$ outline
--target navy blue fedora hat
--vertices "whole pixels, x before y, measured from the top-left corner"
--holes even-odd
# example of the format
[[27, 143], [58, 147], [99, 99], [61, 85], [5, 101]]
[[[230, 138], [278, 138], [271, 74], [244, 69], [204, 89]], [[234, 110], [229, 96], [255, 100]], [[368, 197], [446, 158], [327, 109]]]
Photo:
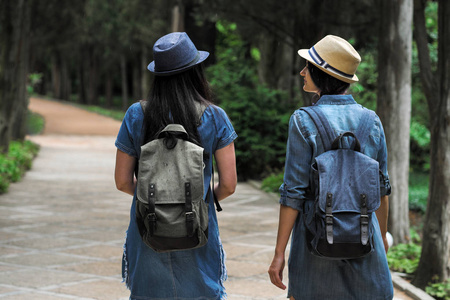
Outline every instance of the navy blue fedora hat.
[[166, 76], [176, 74], [184, 71], [204, 61], [209, 56], [209, 52], [203, 51], [198, 51], [197, 49], [189, 37], [185, 32], [175, 32], [166, 35], [157, 40], [153, 47], [153, 56], [154, 60], [148, 65], [147, 69], [156, 75], [161, 76]]

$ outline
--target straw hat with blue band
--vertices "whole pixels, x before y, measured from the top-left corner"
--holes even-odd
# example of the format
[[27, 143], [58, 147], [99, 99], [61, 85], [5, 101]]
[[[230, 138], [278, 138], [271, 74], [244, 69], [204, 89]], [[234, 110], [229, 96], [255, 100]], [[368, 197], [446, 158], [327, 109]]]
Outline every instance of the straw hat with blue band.
[[161, 76], [167, 76], [177, 74], [187, 70], [204, 61], [209, 55], [209, 53], [205, 51], [198, 51], [193, 43], [185, 32], [175, 32], [166, 35], [157, 40], [153, 47], [153, 56], [154, 60], [148, 65], [147, 69], [156, 75]]
[[360, 56], [350, 43], [340, 37], [332, 35], [327, 35], [313, 46], [309, 49], [302, 49], [298, 51], [298, 54], [331, 76], [345, 82], [350, 83], [357, 82], [358, 78], [355, 74], [361, 60]]

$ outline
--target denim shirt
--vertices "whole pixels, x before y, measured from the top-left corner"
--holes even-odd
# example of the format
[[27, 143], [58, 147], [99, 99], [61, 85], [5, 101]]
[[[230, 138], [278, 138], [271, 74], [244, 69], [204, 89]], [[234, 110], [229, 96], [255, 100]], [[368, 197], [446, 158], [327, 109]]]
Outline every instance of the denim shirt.
[[[307, 113], [298, 109], [292, 114], [289, 124], [289, 135], [287, 145], [287, 149], [285, 166], [284, 181], [280, 188], [280, 204], [291, 207], [298, 210], [302, 210], [304, 200], [308, 200], [307, 190], [309, 186], [309, 181], [310, 167], [315, 157], [324, 152], [324, 147], [317, 129], [314, 123]], [[315, 105], [319, 106], [323, 111], [336, 135], [337, 136], [346, 131], [354, 131], [358, 128], [364, 107], [356, 103], [351, 95], [323, 95]], [[361, 145], [361, 151], [365, 154], [379, 162], [379, 167], [383, 178], [381, 184], [381, 196], [390, 195], [390, 186], [387, 168], [387, 149], [383, 127], [378, 116], [376, 116], [373, 126], [365, 145]], [[344, 137], [343, 148], [350, 148], [355, 140], [351, 137]]]

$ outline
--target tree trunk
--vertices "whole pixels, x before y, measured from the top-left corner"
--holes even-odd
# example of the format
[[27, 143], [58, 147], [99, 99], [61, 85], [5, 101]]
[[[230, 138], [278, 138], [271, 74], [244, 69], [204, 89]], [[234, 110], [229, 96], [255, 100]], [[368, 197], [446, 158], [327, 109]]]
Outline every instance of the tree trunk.
[[64, 56], [61, 56], [61, 61], [60, 59], [61, 65], [61, 94], [60, 98], [64, 100], [70, 101], [71, 91], [71, 81], [70, 79], [68, 67], [67, 60]]
[[390, 198], [390, 208], [388, 222], [388, 230], [393, 235], [394, 243], [405, 243], [409, 241], [409, 223], [408, 186], [410, 127], [411, 107], [411, 81], [412, 29], [413, 0], [394, 1], [385, 0], [381, 2], [381, 12], [383, 19], [381, 23], [379, 37], [378, 88], [377, 111], [385, 129], [388, 153], [388, 170], [391, 181], [392, 191]]
[[125, 110], [128, 108], [128, 97], [129, 99], [128, 92], [128, 84], [127, 73], [126, 62], [126, 58], [124, 54], [121, 54], [120, 61], [121, 72], [122, 90], [122, 109]]
[[292, 75], [290, 71], [294, 63], [292, 53], [296, 53], [297, 49], [293, 49], [292, 44], [284, 43], [280, 42], [275, 36], [268, 36], [266, 35], [260, 39], [259, 46], [261, 57], [258, 67], [258, 73], [260, 82], [266, 84], [271, 88], [290, 91], [292, 87], [292, 80], [291, 79]]
[[98, 102], [97, 95], [98, 97], [98, 89], [97, 91], [98, 85], [98, 63], [97, 58], [93, 52], [91, 48], [89, 51], [88, 62], [88, 72], [87, 93], [87, 100], [88, 104], [92, 105], [96, 105]]
[[105, 87], [105, 99], [106, 101], [105, 106], [108, 108], [112, 108], [113, 104], [112, 93], [113, 95], [113, 86], [112, 73], [111, 71], [107, 71], [105, 75], [106, 76]]
[[431, 138], [430, 171], [429, 193], [423, 233], [421, 258], [416, 273], [413, 284], [421, 288], [425, 287], [437, 277], [440, 282], [449, 278], [450, 272], [450, 139], [450, 21], [448, 17], [450, 13], [450, 3], [446, 0], [440, 0], [438, 11], [439, 28], [438, 67], [437, 74], [433, 74], [430, 63], [424, 13], [425, 3], [420, 0], [416, 0], [414, 13], [415, 29], [415, 36], [418, 49], [422, 83], [426, 94], [430, 113]]
[[81, 71], [83, 80], [82, 81], [83, 96], [84, 96], [81, 102], [81, 103], [85, 104], [90, 105], [92, 104], [91, 100], [89, 93], [90, 82], [89, 81], [91, 80], [90, 75], [90, 71], [91, 51], [89, 50], [89, 46], [85, 46], [84, 48], [83, 46], [82, 66], [82, 70]]
[[51, 61], [52, 87], [52, 96], [57, 99], [61, 99], [61, 74], [60, 61], [57, 53], [53, 53], [52, 56]]
[[179, 3], [173, 7], [172, 12], [172, 32], [180, 32], [184, 31], [184, 14], [183, 5], [182, 1], [176, 1]]
[[[0, 150], [3, 152], [8, 151], [9, 143], [12, 135], [21, 139], [23, 130], [19, 128], [17, 132], [11, 131], [15, 124], [23, 128], [24, 116], [27, 106], [26, 81], [29, 46], [29, 42], [28, 37], [30, 29], [30, 6], [29, 1], [23, 0], [5, 0], [1, 2], [0, 11], [0, 20], [2, 24], [0, 28], [0, 39], [2, 42], [0, 45], [0, 128]], [[20, 118], [20, 125], [14, 122], [16, 117]]]
[[139, 60], [137, 55], [137, 58], [133, 59], [132, 63], [133, 67], [132, 82], [133, 91], [132, 96], [133, 94], [133, 99], [136, 100], [143, 99], [142, 96], [143, 98], [141, 87], [141, 73], [140, 58]]
[[144, 98], [147, 98], [148, 92], [149, 94], [150, 78], [150, 74], [152, 74], [148, 71], [147, 66], [150, 62], [150, 58], [148, 54], [148, 50], [146, 46], [144, 45], [142, 46], [141, 57], [141, 74], [142, 72], [141, 81], [141, 90]]

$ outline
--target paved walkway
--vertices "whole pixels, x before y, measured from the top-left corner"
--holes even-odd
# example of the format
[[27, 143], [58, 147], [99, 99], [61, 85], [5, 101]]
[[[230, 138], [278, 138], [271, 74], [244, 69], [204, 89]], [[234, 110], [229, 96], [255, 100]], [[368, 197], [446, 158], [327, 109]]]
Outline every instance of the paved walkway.
[[[62, 107], [57, 103], [32, 99], [31, 108], [47, 116], [45, 134], [29, 138], [41, 145], [41, 150], [32, 167], [21, 182], [11, 185], [9, 194], [0, 195], [0, 299], [28, 300], [85, 299], [128, 299], [129, 293], [121, 282], [121, 257], [125, 231], [128, 225], [130, 197], [116, 190], [113, 179], [115, 153], [114, 140], [120, 123], [67, 106]], [[270, 284], [267, 274], [267, 270], [271, 260], [276, 236], [278, 205], [276, 199], [247, 183], [239, 183], [235, 194], [223, 202], [223, 210], [219, 215], [221, 235], [226, 253], [229, 279], [225, 284], [229, 299], [285, 299], [286, 293]], [[65, 122], [53, 124], [46, 112], [59, 110], [65, 111], [64, 119], [72, 125], [66, 129], [69, 134], [60, 131]], [[91, 133], [85, 129], [90, 118], [97, 119], [94, 129], [105, 128]], [[411, 299], [404, 294], [396, 290], [396, 299]]]

